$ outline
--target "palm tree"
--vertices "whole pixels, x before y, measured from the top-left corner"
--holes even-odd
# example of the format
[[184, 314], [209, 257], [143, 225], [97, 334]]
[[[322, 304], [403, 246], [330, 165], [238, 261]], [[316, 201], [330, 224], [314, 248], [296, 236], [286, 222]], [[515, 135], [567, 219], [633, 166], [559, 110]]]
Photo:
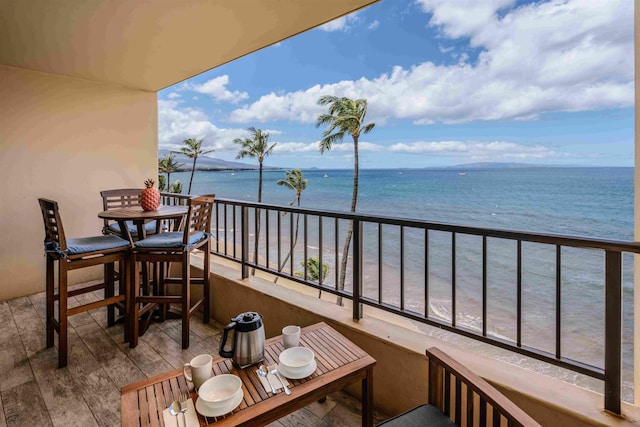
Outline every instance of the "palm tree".
[[170, 184], [170, 174], [179, 170], [179, 169], [185, 165], [175, 161], [175, 154], [171, 153], [167, 153], [162, 159], [158, 161], [158, 165], [159, 173], [166, 173], [167, 177], [166, 187], [169, 192], [171, 187]]
[[273, 143], [270, 147], [268, 144], [269, 133], [253, 127], [248, 128], [248, 130], [251, 134], [251, 138], [247, 138], [243, 139], [239, 138], [234, 139], [234, 143], [241, 146], [241, 149], [235, 159], [241, 159], [247, 157], [257, 158], [259, 163], [259, 176], [258, 199], [259, 204], [261, 201], [262, 187], [263, 165], [264, 158], [270, 155], [277, 143]]
[[[295, 199], [289, 204], [291, 206], [295, 204], [300, 208], [300, 201], [302, 193], [305, 189], [308, 183], [308, 179], [304, 179], [302, 171], [299, 169], [294, 169], [286, 172], [286, 179], [281, 179], [277, 181], [277, 185], [285, 186], [295, 191], [296, 195]], [[283, 269], [291, 255], [297, 243], [298, 238], [300, 214], [296, 214], [296, 222], [294, 238], [288, 253], [282, 262], [278, 269], [279, 273]], [[278, 277], [276, 277], [273, 283], [277, 283]]]
[[216, 151], [212, 149], [204, 151], [202, 149], [203, 139], [197, 140], [194, 138], [190, 138], [183, 141], [184, 146], [180, 148], [180, 152], [189, 158], [193, 158], [193, 163], [191, 173], [187, 194], [190, 194], [194, 173], [195, 173], [196, 163], [198, 156], [207, 154]]
[[[254, 157], [258, 159], [259, 165], [258, 203], [261, 203], [262, 188], [263, 166], [264, 158], [271, 154], [277, 143], [273, 143], [270, 147], [268, 143], [269, 133], [253, 127], [248, 128], [252, 138], [237, 138], [232, 141], [241, 147], [236, 159], [241, 159], [247, 157]], [[256, 226], [254, 252], [254, 263], [257, 263], [258, 253], [258, 247], [260, 228], [260, 210], [256, 208]], [[252, 268], [252, 274], [255, 274], [255, 268]]]
[[[329, 129], [322, 133], [323, 138], [320, 142], [320, 153], [330, 150], [334, 143], [342, 141], [345, 135], [351, 135], [354, 146], [354, 164], [353, 187], [351, 206], [351, 212], [355, 212], [357, 200], [359, 163], [358, 150], [358, 143], [360, 135], [369, 133], [374, 128], [375, 123], [364, 124], [368, 103], [366, 99], [353, 100], [347, 97], [323, 96], [318, 100], [318, 105], [329, 106], [328, 114], [322, 114], [317, 118], [316, 127], [325, 126]], [[341, 262], [338, 289], [343, 291], [345, 282], [348, 256], [353, 230], [353, 222], [350, 221], [346, 235]], [[342, 306], [342, 298], [338, 297], [337, 303]]]
[[[318, 257], [311, 257], [306, 262], [299, 262], [304, 268], [306, 264], [307, 274], [307, 279], [311, 281], [319, 282], [321, 277], [323, 282], [328, 275], [329, 271], [329, 265], [325, 263], [322, 264], [322, 270], [320, 267], [320, 262]], [[300, 272], [296, 272], [295, 275], [299, 277], [304, 277], [304, 271]], [[322, 290], [319, 288], [319, 294], [318, 298], [320, 298]]]

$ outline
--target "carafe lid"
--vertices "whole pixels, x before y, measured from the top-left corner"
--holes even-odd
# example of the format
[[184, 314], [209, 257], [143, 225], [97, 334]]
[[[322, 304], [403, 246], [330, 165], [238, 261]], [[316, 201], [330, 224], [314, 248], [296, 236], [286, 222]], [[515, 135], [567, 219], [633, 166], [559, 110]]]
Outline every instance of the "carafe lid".
[[263, 326], [262, 321], [262, 317], [259, 313], [253, 312], [246, 312], [240, 314], [236, 317], [231, 320], [236, 323], [235, 330], [238, 332], [247, 332], [251, 331], [256, 330]]

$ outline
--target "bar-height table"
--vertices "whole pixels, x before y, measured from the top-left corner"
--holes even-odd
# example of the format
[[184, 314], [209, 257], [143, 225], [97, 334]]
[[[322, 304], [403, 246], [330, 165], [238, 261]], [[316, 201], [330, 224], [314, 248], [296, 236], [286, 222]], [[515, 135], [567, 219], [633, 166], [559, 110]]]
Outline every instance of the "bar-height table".
[[178, 205], [161, 205], [157, 210], [151, 211], [144, 211], [140, 206], [128, 207], [104, 211], [99, 213], [98, 217], [104, 219], [117, 221], [124, 236], [133, 244], [133, 239], [125, 222], [131, 221], [137, 226], [137, 231], [138, 239], [142, 239], [146, 237], [144, 224], [154, 220], [158, 221], [158, 228], [160, 225], [160, 220], [173, 219], [177, 220], [186, 216], [188, 212], [188, 206]]
[[[323, 321], [302, 329], [300, 344], [314, 351], [318, 369], [307, 378], [296, 380], [288, 379], [292, 395], [287, 395], [281, 390], [275, 395], [264, 389], [256, 373], [257, 365], [241, 369], [232, 365], [230, 360], [215, 356], [213, 363], [213, 375], [230, 373], [239, 376], [243, 383], [242, 388], [244, 395], [242, 403], [231, 413], [217, 419], [207, 418], [197, 414], [201, 426], [263, 426], [351, 384], [360, 381], [362, 389], [362, 426], [373, 426], [373, 368], [377, 361]], [[189, 392], [195, 403], [197, 396], [192, 384], [186, 382], [181, 368], [123, 387], [121, 391], [122, 427], [139, 426], [165, 426], [162, 413], [181, 393]], [[284, 349], [280, 335], [266, 341], [264, 365], [277, 364], [278, 356]]]
[[[188, 206], [182, 205], [161, 205], [157, 210], [149, 211], [145, 211], [139, 206], [133, 206], [99, 212], [98, 217], [104, 219], [117, 221], [121, 230], [123, 238], [128, 240], [133, 247], [133, 238], [126, 223], [127, 221], [131, 221], [136, 225], [138, 240], [146, 239], [145, 223], [156, 220], [156, 232], [160, 232], [161, 220], [174, 220], [178, 222], [188, 214]], [[140, 335], [143, 335], [149, 325], [151, 319], [149, 315], [145, 320], [141, 320]], [[147, 270], [145, 267], [142, 271], [144, 283], [149, 284]], [[170, 313], [165, 313], [164, 314], [170, 315]]]

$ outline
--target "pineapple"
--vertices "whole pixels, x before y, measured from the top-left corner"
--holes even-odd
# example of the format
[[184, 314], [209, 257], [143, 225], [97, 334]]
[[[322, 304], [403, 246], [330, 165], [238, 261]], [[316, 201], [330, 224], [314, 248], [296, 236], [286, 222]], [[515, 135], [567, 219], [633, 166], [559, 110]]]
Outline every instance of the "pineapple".
[[144, 182], [146, 187], [141, 194], [140, 204], [143, 210], [150, 211], [157, 210], [160, 204], [160, 194], [158, 190], [154, 187], [154, 183], [155, 183], [153, 179], [149, 179]]

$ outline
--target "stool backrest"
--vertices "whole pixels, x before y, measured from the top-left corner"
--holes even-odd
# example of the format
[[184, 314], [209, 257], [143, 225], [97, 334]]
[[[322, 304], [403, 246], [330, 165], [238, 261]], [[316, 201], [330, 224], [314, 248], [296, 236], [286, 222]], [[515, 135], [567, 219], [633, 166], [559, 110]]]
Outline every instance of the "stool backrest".
[[[105, 190], [100, 192], [103, 202], [103, 210], [105, 211], [129, 207], [140, 206], [140, 202], [142, 189], [115, 189], [111, 190]], [[105, 228], [109, 226], [109, 220], [105, 219], [104, 223]]]
[[53, 253], [57, 253], [59, 251], [65, 251], [67, 248], [65, 235], [60, 216], [57, 202], [55, 201], [43, 198], [38, 199], [43, 218], [45, 230], [45, 237], [44, 241], [45, 247], [45, 251]]
[[192, 235], [202, 232], [210, 233], [213, 209], [213, 206], [215, 195], [205, 195], [203, 196], [198, 196], [188, 199], [188, 204], [189, 208], [188, 212], [187, 221], [184, 231], [183, 243], [186, 245], [188, 244]]

